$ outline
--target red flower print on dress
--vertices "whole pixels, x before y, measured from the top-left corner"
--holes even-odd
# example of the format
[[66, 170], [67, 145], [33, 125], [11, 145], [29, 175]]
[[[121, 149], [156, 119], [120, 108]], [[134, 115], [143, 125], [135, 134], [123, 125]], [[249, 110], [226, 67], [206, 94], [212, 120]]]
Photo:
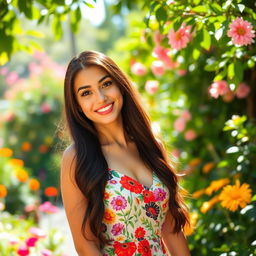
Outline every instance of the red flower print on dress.
[[145, 203], [154, 202], [155, 200], [154, 193], [152, 191], [144, 190], [143, 193], [144, 201]]
[[149, 242], [147, 241], [149, 240], [143, 240], [139, 242], [138, 247], [138, 252], [139, 252], [141, 256], [152, 256], [152, 255]]
[[122, 184], [123, 188], [127, 189], [128, 190], [137, 194], [141, 193], [143, 189], [143, 187], [140, 183], [133, 179], [127, 176], [122, 176], [120, 182]]
[[114, 224], [111, 230], [111, 233], [115, 236], [120, 235], [122, 231], [124, 228], [124, 224], [119, 223], [115, 223], [117, 224]]
[[115, 214], [112, 210], [108, 209], [106, 209], [104, 213], [103, 220], [105, 223], [110, 224], [114, 223], [116, 215]]
[[146, 232], [144, 228], [142, 227], [138, 227], [135, 231], [135, 237], [138, 238], [143, 238], [145, 236]]
[[111, 204], [114, 210], [115, 209], [116, 211], [125, 209], [127, 205], [127, 199], [126, 201], [125, 197], [121, 196], [116, 196], [118, 197], [114, 197], [111, 202]]
[[114, 251], [117, 256], [130, 256], [134, 255], [134, 252], [135, 254], [137, 248], [135, 243], [133, 242], [121, 243], [117, 241], [115, 241], [113, 247], [114, 245]]
[[163, 201], [166, 197], [166, 193], [162, 188], [158, 188], [153, 191], [154, 195], [156, 201]]
[[147, 203], [145, 206], [146, 210], [146, 215], [149, 217], [154, 219], [155, 220], [157, 219], [159, 212], [159, 206], [158, 206], [153, 202], [149, 202], [151, 203]]

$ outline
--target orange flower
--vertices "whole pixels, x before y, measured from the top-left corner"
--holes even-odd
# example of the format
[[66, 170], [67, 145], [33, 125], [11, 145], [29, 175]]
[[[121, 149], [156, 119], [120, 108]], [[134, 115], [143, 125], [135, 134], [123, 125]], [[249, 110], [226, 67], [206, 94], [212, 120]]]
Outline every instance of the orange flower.
[[114, 223], [116, 215], [115, 214], [112, 210], [108, 209], [106, 209], [104, 214], [103, 221], [108, 224], [110, 224]]
[[41, 146], [40, 144], [38, 151], [39, 149], [39, 152], [43, 154], [46, 153], [47, 153], [48, 149], [49, 149], [47, 145], [42, 144]]
[[198, 213], [194, 212], [189, 214], [190, 220], [190, 226], [187, 222], [184, 227], [184, 232], [186, 236], [188, 236], [192, 234], [195, 228], [198, 218]]
[[109, 199], [110, 195], [108, 192], [104, 192], [104, 200], [105, 200]]
[[23, 143], [22, 144], [21, 149], [25, 152], [26, 152], [30, 151], [32, 147], [30, 143], [29, 142], [25, 142]]
[[5, 198], [7, 195], [7, 190], [5, 186], [1, 184], [0, 185], [0, 198]]
[[40, 188], [40, 184], [38, 180], [34, 178], [30, 179], [29, 183], [29, 187], [32, 191], [36, 191]]
[[239, 206], [243, 209], [247, 204], [251, 202], [251, 195], [252, 191], [249, 187], [249, 186], [250, 185], [245, 183], [240, 186], [240, 181], [236, 179], [236, 184], [232, 186], [233, 185], [228, 185], [224, 187], [219, 197], [221, 201], [221, 205], [231, 211], [235, 211], [237, 210]]
[[205, 189], [200, 189], [202, 190], [195, 191], [192, 195], [193, 198], [197, 199], [198, 198], [205, 193]]
[[20, 182], [26, 182], [29, 176], [28, 175], [27, 171], [23, 170], [25, 169], [18, 168], [20, 169], [17, 169], [15, 173], [17, 178]]
[[18, 159], [12, 158], [14, 159], [10, 159], [9, 163], [16, 166], [23, 167], [24, 165], [24, 161], [20, 159]]
[[213, 206], [215, 204], [220, 200], [218, 195], [214, 197], [210, 200], [206, 202], [204, 202], [200, 209], [201, 212], [204, 213], [205, 213], [210, 210]]
[[215, 165], [215, 163], [213, 162], [210, 162], [206, 163], [203, 167], [203, 173], [207, 173], [206, 174], [210, 172], [210, 170], [212, 170]]
[[195, 167], [201, 163], [201, 159], [199, 158], [195, 158], [191, 160], [188, 164], [190, 167]]
[[11, 157], [13, 155], [13, 151], [11, 149], [7, 148], [0, 148], [0, 156], [3, 157]]
[[48, 187], [47, 187], [44, 192], [46, 196], [50, 197], [57, 196], [58, 195], [58, 191], [57, 188], [56, 188], [52, 186]]
[[222, 178], [224, 179], [215, 180], [211, 182], [210, 186], [205, 189], [205, 193], [208, 195], [210, 195], [214, 192], [217, 191], [224, 186], [230, 182], [231, 181], [227, 178]]

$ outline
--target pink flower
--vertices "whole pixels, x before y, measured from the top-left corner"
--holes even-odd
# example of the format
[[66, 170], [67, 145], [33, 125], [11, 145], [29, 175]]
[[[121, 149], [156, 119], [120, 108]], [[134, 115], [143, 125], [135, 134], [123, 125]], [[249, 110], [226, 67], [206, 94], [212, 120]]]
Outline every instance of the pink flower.
[[250, 22], [246, 21], [245, 21], [241, 18], [236, 18], [229, 26], [229, 31], [228, 29], [227, 35], [232, 38], [232, 41], [234, 44], [242, 46], [243, 45], [248, 45], [253, 43], [254, 42], [253, 38], [255, 37], [255, 32]]
[[190, 32], [191, 26], [185, 26], [184, 24], [175, 32], [174, 29], [172, 29], [169, 31], [168, 36], [169, 41], [168, 42], [171, 47], [177, 50], [179, 50], [186, 47], [189, 41], [191, 41], [192, 37], [192, 35]]
[[40, 108], [41, 112], [46, 114], [47, 113], [48, 113], [52, 110], [50, 104], [46, 102], [44, 103], [40, 106]]
[[57, 207], [53, 205], [52, 204], [51, 202], [47, 201], [45, 202], [39, 206], [38, 210], [39, 208], [39, 212], [40, 211], [47, 213], [55, 213], [59, 211], [58, 207]]
[[172, 61], [172, 60], [168, 54], [168, 51], [169, 53], [170, 49], [163, 48], [162, 46], [158, 45], [153, 49], [153, 55], [159, 59], [159, 60], [163, 61], [167, 68], [171, 68], [169, 69], [176, 68], [179, 64], [176, 62]]
[[14, 236], [12, 236], [9, 238], [9, 242], [11, 245], [15, 245], [19, 243], [20, 241], [20, 239]]
[[15, 114], [13, 112], [9, 111], [7, 112], [3, 115], [3, 119], [7, 122], [9, 122], [13, 120], [14, 120], [15, 116]]
[[53, 254], [51, 253], [53, 252], [47, 249], [43, 249], [42, 251], [41, 249], [41, 256], [52, 256]]
[[156, 80], [148, 80], [147, 82], [146, 80], [145, 89], [149, 94], [153, 94], [157, 91], [159, 86], [159, 82]]
[[157, 61], [153, 61], [151, 67], [151, 69], [154, 75], [159, 76], [163, 75], [165, 73], [165, 69], [163, 61], [159, 60], [155, 60]]
[[17, 254], [21, 256], [25, 256], [29, 255], [29, 248], [25, 245], [21, 245], [18, 247]]
[[234, 98], [235, 95], [233, 91], [229, 89], [228, 92], [225, 93], [222, 97], [224, 102], [231, 102]]
[[7, 67], [4, 67], [0, 69], [0, 75], [5, 76], [8, 72], [8, 71]]
[[236, 94], [237, 98], [246, 98], [250, 92], [250, 87], [245, 83], [240, 83], [236, 91]]
[[24, 209], [26, 213], [27, 212], [31, 212], [35, 210], [36, 210], [36, 205], [34, 204], [29, 204], [31, 205], [26, 205]]
[[114, 236], [118, 236], [117, 235], [121, 234], [122, 231], [124, 227], [124, 224], [118, 223], [116, 224], [114, 224], [111, 230], [111, 232]]
[[36, 227], [32, 227], [28, 230], [29, 232], [29, 233], [39, 238], [43, 238], [47, 236], [46, 235], [45, 231], [44, 231], [41, 229]]
[[197, 136], [195, 131], [191, 129], [189, 131], [188, 129], [185, 133], [185, 139], [188, 141], [194, 140], [196, 137]]
[[187, 70], [185, 69], [180, 69], [176, 71], [179, 76], [184, 76], [187, 72]]
[[10, 72], [7, 76], [6, 78], [6, 82], [8, 85], [12, 85], [17, 82], [19, 78], [18, 74], [14, 71], [12, 72]]
[[229, 91], [229, 86], [227, 82], [223, 80], [218, 80], [220, 81], [216, 81], [209, 87], [208, 91], [210, 95], [214, 98], [218, 98], [221, 95], [223, 95]]
[[187, 110], [186, 110], [182, 112], [181, 117], [185, 119], [187, 121], [191, 120], [192, 116], [190, 112]]
[[37, 64], [38, 63], [33, 62], [31, 64], [30, 62], [28, 69], [29, 67], [29, 72], [33, 74], [31, 75], [37, 75], [41, 73], [42, 71], [42, 67]]
[[136, 62], [132, 64], [131, 69], [132, 73], [136, 74], [134, 75], [143, 76], [146, 72], [146, 68], [142, 63]]
[[186, 120], [184, 118], [180, 117], [176, 119], [174, 123], [174, 129], [179, 132], [182, 132], [185, 128], [186, 124]]
[[157, 30], [154, 32], [153, 39], [156, 46], [160, 45], [161, 42], [164, 37], [160, 32], [161, 31]]
[[158, 201], [163, 201], [166, 197], [166, 193], [163, 189], [159, 188], [158, 188], [153, 191], [155, 200]]
[[36, 237], [31, 237], [26, 240], [26, 245], [29, 247], [34, 247], [36, 242], [38, 241], [38, 238]]
[[125, 209], [127, 205], [127, 201], [126, 201], [125, 197], [121, 196], [116, 196], [118, 197], [114, 197], [111, 202], [111, 204], [114, 210], [115, 209], [116, 211], [120, 210]]
[[179, 158], [181, 153], [178, 149], [174, 148], [171, 152], [171, 155], [177, 158]]

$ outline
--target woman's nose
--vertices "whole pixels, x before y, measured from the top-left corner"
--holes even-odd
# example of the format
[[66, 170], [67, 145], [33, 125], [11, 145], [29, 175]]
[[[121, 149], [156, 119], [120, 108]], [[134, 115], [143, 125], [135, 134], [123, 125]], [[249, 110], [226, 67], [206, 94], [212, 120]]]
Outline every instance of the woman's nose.
[[103, 103], [106, 99], [106, 95], [104, 94], [105, 93], [99, 90], [97, 94], [97, 99], [101, 102], [102, 101]]

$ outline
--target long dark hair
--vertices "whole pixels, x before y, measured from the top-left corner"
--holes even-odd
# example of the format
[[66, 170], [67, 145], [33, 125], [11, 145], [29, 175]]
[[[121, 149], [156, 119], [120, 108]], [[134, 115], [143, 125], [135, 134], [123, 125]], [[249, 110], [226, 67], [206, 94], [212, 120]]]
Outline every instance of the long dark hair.
[[89, 66], [96, 65], [102, 68], [112, 77], [119, 87], [123, 95], [123, 106], [121, 112], [123, 121], [123, 125], [126, 138], [132, 138], [136, 145], [141, 158], [146, 165], [157, 174], [159, 178], [168, 188], [170, 192], [169, 209], [175, 221], [174, 232], [177, 233], [182, 230], [187, 221], [189, 223], [188, 210], [181, 195], [178, 182], [178, 178], [170, 164], [166, 153], [153, 134], [149, 118], [143, 108], [139, 98], [139, 94], [128, 78], [110, 58], [99, 52], [93, 51], [84, 51], [79, 56], [72, 59], [69, 64], [66, 73], [64, 87], [65, 113], [65, 117], [68, 129], [76, 151], [75, 164], [75, 180], [79, 188], [87, 200], [88, 205], [84, 215], [81, 231], [86, 240], [85, 227], [88, 220], [92, 232], [98, 240], [101, 248], [109, 242], [100, 231], [104, 213], [104, 205], [103, 198], [108, 176], [108, 164], [103, 154], [97, 132], [92, 121], [79, 111], [78, 104], [74, 92], [74, 79], [77, 73], [82, 69]]

